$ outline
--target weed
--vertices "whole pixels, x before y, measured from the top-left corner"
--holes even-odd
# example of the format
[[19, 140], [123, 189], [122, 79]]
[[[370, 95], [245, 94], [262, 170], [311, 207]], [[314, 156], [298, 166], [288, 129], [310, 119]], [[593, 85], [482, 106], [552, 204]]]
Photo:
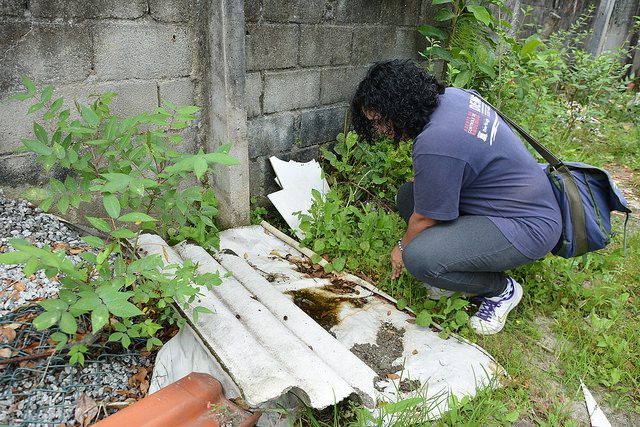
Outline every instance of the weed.
[[429, 61], [432, 68], [434, 61], [443, 61], [446, 66], [446, 78], [455, 87], [477, 87], [481, 82], [496, 78], [497, 58], [495, 33], [498, 28], [510, 24], [491, 13], [491, 7], [503, 12], [508, 12], [501, 0], [476, 1], [454, 0], [452, 1], [433, 1], [433, 4], [445, 4], [434, 16], [435, 21], [449, 23], [448, 31], [428, 25], [419, 26], [418, 31], [427, 38], [428, 45], [421, 54]]
[[[36, 100], [27, 113], [43, 110], [43, 123], [34, 121], [34, 139], [23, 139], [25, 150], [36, 154], [36, 159], [48, 170], [58, 164], [69, 171], [64, 181], [51, 178], [48, 197], [39, 206], [46, 211], [54, 204], [63, 215], [72, 208], [99, 201], [104, 209], [103, 215], [85, 217], [102, 236], [87, 236], [82, 239], [95, 250], [81, 252], [82, 263], [75, 265], [63, 254], [47, 246], [38, 247], [26, 240], [15, 239], [10, 242], [15, 251], [0, 254], [0, 262], [24, 265], [23, 272], [27, 276], [42, 268], [49, 279], [55, 277], [62, 283], [58, 298], [38, 302], [46, 310], [33, 321], [38, 330], [58, 325], [61, 331], [50, 336], [60, 350], [80, 332], [95, 333], [104, 328], [111, 332], [109, 339], [129, 348], [132, 338], [145, 338], [149, 349], [163, 344], [155, 335], [164, 325], [184, 322], [171, 306], [175, 302], [186, 308], [193, 303], [201, 288], [217, 285], [222, 281], [217, 274], [196, 275], [196, 266], [191, 263], [163, 269], [165, 260], [159, 255], [141, 256], [134, 260], [132, 254], [137, 254], [137, 240], [140, 233], [147, 230], [161, 233], [171, 244], [188, 238], [208, 247], [217, 247], [219, 240], [214, 220], [218, 213], [215, 195], [208, 185], [207, 176], [216, 164], [232, 165], [238, 162], [228, 154], [228, 145], [213, 153], [181, 154], [171, 146], [183, 139], [173, 131], [187, 128], [199, 109], [193, 106], [177, 107], [166, 101], [152, 113], [123, 118], [112, 115], [108, 106], [115, 93], [100, 94], [90, 105], [75, 102], [75, 111], [64, 109], [64, 98], [53, 99], [53, 86], [47, 86], [40, 93], [29, 79], [23, 78], [26, 91], [13, 96], [19, 101]], [[69, 353], [71, 363], [83, 363], [86, 346], [75, 344]], [[78, 318], [85, 315], [91, 318], [91, 331], [78, 331]], [[203, 307], [194, 307], [194, 315], [211, 312]]]
[[250, 201], [252, 208], [250, 216], [250, 220], [251, 224], [257, 225], [261, 223], [265, 219], [269, 212], [265, 207], [257, 205], [257, 201], [256, 197], [251, 197]]

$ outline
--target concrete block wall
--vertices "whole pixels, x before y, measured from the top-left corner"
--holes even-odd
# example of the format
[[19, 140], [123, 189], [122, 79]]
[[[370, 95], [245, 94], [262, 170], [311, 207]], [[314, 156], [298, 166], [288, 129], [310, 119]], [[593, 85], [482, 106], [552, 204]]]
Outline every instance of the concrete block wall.
[[[513, 27], [525, 36], [533, 33], [535, 29], [542, 28], [544, 33], [547, 35], [559, 29], [567, 29], [584, 13], [591, 7], [597, 7], [600, 0], [573, 0], [560, 2], [553, 0], [508, 0], [504, 3], [512, 12], [512, 16], [503, 18], [512, 23]], [[524, 13], [525, 10], [531, 10], [527, 14]]]
[[[29, 104], [8, 100], [11, 94], [23, 90], [20, 75], [28, 75], [40, 89], [49, 83], [55, 86], [54, 96], [64, 96], [68, 107], [73, 107], [73, 100], [86, 101], [89, 94], [111, 91], [118, 93], [111, 106], [116, 114], [127, 115], [154, 110], [162, 98], [174, 103], [204, 105], [202, 91], [203, 67], [201, 63], [201, 35], [198, 30], [201, 26], [192, 12], [203, 1], [197, 0], [67, 0], [63, 2], [52, 0], [3, 0], [0, 5], [0, 185], [6, 189], [19, 189], [26, 185], [40, 185], [48, 178], [28, 154], [20, 153], [21, 139], [31, 137], [33, 117], [25, 114]], [[194, 129], [186, 132], [187, 139], [179, 149], [191, 151], [203, 141], [202, 130]]]
[[[518, 30], [525, 36], [533, 33], [535, 28], [541, 28], [544, 37], [556, 31], [569, 29], [579, 17], [591, 10], [591, 16], [586, 24], [592, 31], [592, 36], [585, 43], [585, 48], [596, 54], [606, 50], [616, 50], [628, 42], [634, 23], [633, 17], [640, 15], [640, 0], [572, 0], [568, 1], [546, 0], [508, 0], [504, 3], [514, 13], [506, 19], [511, 22], [514, 28]], [[522, 11], [526, 9], [530, 9], [527, 15]]]
[[279, 158], [306, 161], [318, 156], [319, 145], [332, 141], [343, 130], [348, 103], [359, 81], [364, 77], [369, 66], [376, 61], [397, 58], [419, 58], [418, 51], [424, 48], [423, 39], [416, 30], [416, 25], [428, 22], [434, 10], [430, 0], [245, 0], [246, 42], [246, 89], [247, 132], [250, 167], [250, 189], [252, 195], [263, 196], [277, 189], [268, 157], [276, 154]]
[[[394, 58], [417, 58], [425, 43], [414, 27], [419, 24], [434, 24], [432, 17], [442, 6], [432, 6], [432, 0], [1, 0], [0, 5], [0, 188], [13, 189], [12, 195], [18, 195], [25, 186], [42, 184], [48, 177], [29, 155], [19, 151], [20, 140], [32, 134], [32, 118], [25, 115], [25, 105], [7, 100], [11, 94], [21, 90], [20, 75], [29, 75], [40, 87], [51, 82], [67, 100], [84, 100], [90, 94], [108, 91], [120, 93], [112, 105], [116, 113], [129, 115], [152, 110], [163, 97], [177, 104], [194, 104], [204, 108], [196, 128], [187, 132], [187, 141], [180, 149], [190, 152], [200, 146], [208, 152], [227, 142], [233, 142], [232, 154], [241, 160], [241, 166], [221, 169], [212, 182], [220, 200], [222, 221], [226, 226], [247, 223], [249, 215], [249, 194], [263, 196], [276, 189], [268, 156], [306, 161], [317, 156], [319, 145], [332, 141], [343, 128], [347, 106], [356, 86], [373, 62]], [[508, 0], [512, 9], [531, 3], [542, 17], [549, 3], [559, 11], [561, 19], [571, 20], [590, 3], [609, 13], [602, 27], [606, 30], [639, 7], [640, 0], [576, 0], [568, 3], [545, 0]]]

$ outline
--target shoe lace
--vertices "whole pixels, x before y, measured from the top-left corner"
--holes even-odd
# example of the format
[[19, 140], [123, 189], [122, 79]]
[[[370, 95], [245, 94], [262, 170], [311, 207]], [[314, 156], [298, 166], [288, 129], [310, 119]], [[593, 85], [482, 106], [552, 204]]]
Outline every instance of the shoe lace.
[[476, 316], [486, 321], [490, 321], [490, 319], [494, 314], [495, 309], [500, 306], [502, 301], [493, 301], [489, 299], [485, 299], [480, 306]]

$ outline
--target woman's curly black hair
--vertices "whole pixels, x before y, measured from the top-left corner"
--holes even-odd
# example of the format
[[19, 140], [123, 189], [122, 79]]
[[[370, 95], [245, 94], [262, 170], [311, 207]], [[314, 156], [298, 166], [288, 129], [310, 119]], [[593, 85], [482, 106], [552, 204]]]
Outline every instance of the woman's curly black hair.
[[364, 110], [370, 110], [380, 114], [383, 121], [393, 125], [394, 138], [396, 142], [405, 137], [413, 139], [422, 131], [429, 121], [429, 117], [438, 104], [439, 95], [444, 93], [444, 86], [428, 73], [409, 60], [396, 60], [378, 62], [370, 68], [365, 78], [361, 81], [351, 102], [352, 123], [356, 132], [366, 140], [372, 141], [377, 135], [374, 124], [366, 117]]

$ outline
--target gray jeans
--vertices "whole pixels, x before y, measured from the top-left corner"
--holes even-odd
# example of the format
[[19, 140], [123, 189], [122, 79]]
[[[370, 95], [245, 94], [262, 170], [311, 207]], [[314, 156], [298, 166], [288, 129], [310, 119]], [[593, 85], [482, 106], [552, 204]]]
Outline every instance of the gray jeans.
[[[535, 261], [525, 256], [512, 245], [490, 219], [484, 216], [465, 215], [455, 220], [440, 223], [421, 232], [403, 250], [403, 261], [408, 272], [417, 279], [438, 288], [482, 296], [497, 296], [505, 289], [507, 281], [504, 271]], [[399, 189], [396, 199], [397, 207], [400, 214], [407, 222], [414, 209], [413, 183], [405, 183]]]

